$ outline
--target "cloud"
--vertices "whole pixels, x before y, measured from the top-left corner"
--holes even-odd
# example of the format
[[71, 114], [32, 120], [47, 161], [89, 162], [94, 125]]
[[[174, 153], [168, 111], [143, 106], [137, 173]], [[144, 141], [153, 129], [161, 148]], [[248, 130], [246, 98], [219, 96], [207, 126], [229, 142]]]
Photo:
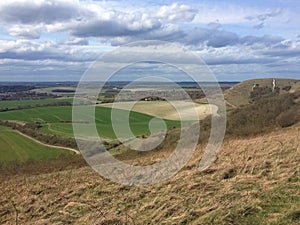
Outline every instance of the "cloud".
[[299, 61], [300, 55], [300, 43], [296, 41], [286, 40], [282, 40], [282, 41], [268, 48], [264, 49], [260, 52], [263, 55], [272, 57], [281, 58], [287, 60], [287, 59], [292, 60], [298, 59]]
[[119, 36], [129, 36], [148, 32], [154, 29], [158, 29], [161, 25], [159, 21], [150, 19], [145, 19], [141, 18], [134, 21], [126, 21], [126, 18], [120, 16], [119, 20], [115, 19], [105, 20], [97, 20], [80, 23], [78, 23], [71, 28], [70, 34], [74, 36], [83, 37], [107, 37], [114, 36], [112, 37]]
[[270, 63], [276, 61], [276, 59], [263, 56], [263, 55], [259, 54], [258, 55], [256, 51], [251, 51], [251, 49], [248, 49], [242, 46], [236, 46], [228, 46], [220, 48], [207, 47], [207, 48], [197, 51], [197, 55], [198, 55], [203, 58], [204, 61], [209, 65], [228, 65], [233, 64], [240, 65], [259, 64], [263, 64]]
[[202, 44], [213, 47], [218, 48], [226, 46], [233, 45], [237, 44], [239, 42], [239, 38], [238, 35], [233, 32], [231, 32], [224, 30], [209, 29], [197, 27], [191, 30], [185, 31], [184, 44], [193, 45]]
[[221, 27], [221, 23], [220, 25], [219, 20], [216, 20], [216, 21], [208, 23], [207, 26], [212, 29], [219, 29]]
[[[160, 20], [181, 20], [179, 19], [188, 20], [193, 17], [190, 12], [195, 11], [184, 5], [172, 5], [167, 7], [165, 13], [170, 13], [167, 15], [153, 16], [154, 12], [149, 12], [145, 9], [132, 11], [127, 11], [126, 8], [120, 9], [116, 9], [110, 8], [109, 4], [100, 3], [84, 2], [65, 0], [60, 1], [56, 0], [41, 0], [29, 1], [20, 0], [16, 1], [2, 1], [0, 4], [0, 18], [4, 27], [6, 27], [10, 35], [26, 38], [38, 38], [42, 31], [47, 32], [67, 32], [74, 36], [81, 37], [107, 37], [128, 36], [148, 32], [155, 29], [158, 29], [162, 26]], [[37, 31], [30, 35], [30, 30]], [[35, 29], [38, 25], [39, 29]], [[12, 24], [14, 27], [10, 28]]]
[[240, 39], [240, 43], [244, 45], [250, 46], [250, 45], [254, 46], [259, 45], [259, 46], [263, 45], [266, 46], [270, 46], [275, 45], [282, 42], [284, 40], [282, 37], [278, 36], [269, 35], [259, 36], [247, 35], [249, 36], [245, 36], [241, 38]]
[[157, 40], [174, 42], [178, 42], [182, 44], [187, 45], [193, 46], [200, 45], [205, 46], [205, 45], [217, 48], [238, 44], [239, 42], [239, 37], [236, 33], [223, 30], [210, 29], [198, 27], [195, 27], [191, 29], [183, 29], [175, 25], [163, 25], [159, 29], [155, 29], [151, 31], [143, 33], [140, 32], [135, 35], [131, 36], [123, 37], [118, 37], [111, 40], [113, 45], [119, 45], [129, 43], [134, 41], [143, 40]]
[[71, 38], [67, 40], [62, 44], [69, 45], [89, 45], [89, 41], [88, 39], [80, 38]]
[[258, 24], [253, 26], [253, 28], [258, 30], [263, 28], [265, 26], [264, 22], [262, 22]]
[[158, 10], [156, 14], [157, 17], [162, 19], [165, 20], [175, 22], [173, 21], [185, 22], [189, 22], [193, 20], [197, 12], [198, 11], [194, 8], [193, 8], [190, 6], [182, 4], [181, 5], [177, 3], [172, 3], [174, 4], [161, 6]]
[[42, 31], [42, 27], [37, 25], [38, 26], [26, 25], [20, 25], [16, 24], [18, 25], [12, 25], [8, 27], [8, 33], [12, 36], [27, 39], [39, 39], [41, 35]]
[[0, 17], [2, 21], [9, 23], [32, 24], [40, 24], [38, 23], [46, 24], [50, 24], [56, 22], [66, 21], [74, 18], [88, 15], [88, 12], [82, 9], [77, 1], [65, 0], [58, 1], [52, 0], [36, 0], [32, 1], [20, 0], [16, 0], [12, 1], [1, 1], [0, 6]]
[[273, 49], [262, 51], [262, 54], [267, 56], [278, 57], [300, 57], [300, 48], [297, 48], [293, 49]]
[[276, 17], [281, 14], [282, 14], [283, 10], [281, 8], [277, 8], [273, 10], [268, 10], [267, 12], [261, 13], [254, 16], [250, 15], [243, 17], [247, 20], [250, 21], [254, 21], [256, 24], [252, 27], [255, 29], [259, 29], [257, 30], [264, 28], [265, 24], [265, 22], [269, 19]]
[[272, 11], [269, 11], [265, 13], [257, 15], [257, 19], [261, 21], [264, 21], [268, 19], [269, 18], [275, 17], [282, 13], [282, 9], [278, 8]]
[[208, 41], [207, 45], [210, 46], [218, 48], [219, 47], [223, 47], [229, 45], [234, 45], [238, 43], [239, 39], [238, 35], [232, 32], [226, 31], [215, 31], [210, 37]]
[[[8, 74], [10, 68], [15, 68], [21, 72], [32, 68], [36, 71], [56, 71], [60, 74], [66, 67], [70, 72], [81, 67], [84, 68], [98, 56], [97, 52], [134, 41], [145, 40], [157, 40], [178, 42], [190, 49], [200, 52], [209, 65], [229, 68], [229, 65], [238, 65], [239, 70], [243, 69], [242, 64], [250, 70], [252, 65], [257, 64], [264, 65], [269, 64], [276, 65], [289, 60], [290, 64], [299, 62], [299, 43], [288, 38], [296, 37], [299, 32], [295, 30], [298, 14], [293, 11], [291, 18], [287, 15], [289, 10], [274, 3], [274, 8], [268, 8], [264, 5], [254, 8], [245, 3], [241, 5], [222, 3], [215, 4], [189, 1], [184, 3], [164, 3], [134, 2], [115, 1], [69, 0], [12, 0], [8, 1], [0, 1], [0, 34], [3, 38], [0, 42], [0, 63]], [[250, 28], [259, 29], [266, 27], [264, 36], [257, 36], [258, 31]], [[55, 62], [59, 62], [59, 66], [54, 66]], [[284, 21], [289, 19], [289, 25]], [[49, 61], [54, 62], [50, 66]], [[128, 57], [125, 53], [124, 57]]]
[[31, 61], [40, 60], [52, 60], [82, 62], [95, 60], [97, 58], [98, 54], [89, 50], [90, 49], [85, 49], [79, 46], [77, 47], [65, 45], [62, 45], [56, 42], [52, 41], [45, 42], [41, 43], [25, 40], [18, 40], [16, 41], [0, 41], [0, 59], [19, 59]]

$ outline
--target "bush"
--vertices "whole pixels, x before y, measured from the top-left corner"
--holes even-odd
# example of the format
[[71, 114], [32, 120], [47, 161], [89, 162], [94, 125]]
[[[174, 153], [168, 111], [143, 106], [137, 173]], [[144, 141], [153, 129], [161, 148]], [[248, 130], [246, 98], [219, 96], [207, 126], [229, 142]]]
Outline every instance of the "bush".
[[291, 126], [297, 122], [298, 112], [299, 111], [295, 108], [293, 108], [291, 109], [281, 113], [276, 119], [276, 121], [282, 128]]
[[225, 179], [230, 179], [236, 176], [237, 171], [235, 170], [237, 169], [231, 168], [229, 169], [228, 169], [223, 173], [222, 178]]

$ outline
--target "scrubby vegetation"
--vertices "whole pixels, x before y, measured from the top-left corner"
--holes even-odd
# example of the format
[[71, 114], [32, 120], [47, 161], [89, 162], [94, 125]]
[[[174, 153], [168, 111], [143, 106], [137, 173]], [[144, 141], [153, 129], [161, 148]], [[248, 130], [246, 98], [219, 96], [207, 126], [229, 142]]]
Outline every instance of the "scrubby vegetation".
[[[284, 95], [261, 98], [253, 103], [237, 109], [231, 112], [228, 116], [228, 122], [227, 133], [233, 135], [241, 136], [246, 135], [253, 135], [268, 131], [276, 127], [279, 120], [286, 125], [293, 125], [297, 120], [297, 116], [299, 108], [299, 105], [294, 102], [293, 96], [289, 94]], [[294, 115], [291, 117], [289, 116]]]
[[299, 107], [294, 107], [290, 109], [279, 114], [279, 116], [275, 118], [277, 122], [282, 128], [290, 126], [296, 123], [299, 118]]

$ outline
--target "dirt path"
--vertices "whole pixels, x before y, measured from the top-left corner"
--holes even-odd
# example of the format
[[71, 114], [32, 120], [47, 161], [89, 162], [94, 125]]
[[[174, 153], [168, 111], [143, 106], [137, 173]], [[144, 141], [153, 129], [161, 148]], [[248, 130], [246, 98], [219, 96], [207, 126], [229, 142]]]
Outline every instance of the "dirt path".
[[226, 104], [227, 104], [232, 107], [232, 108], [237, 109], [238, 107], [232, 104], [226, 100]]
[[14, 130], [14, 131], [27, 138], [35, 142], [44, 146], [58, 149], [66, 150], [74, 152], [76, 154], [80, 154], [80, 151], [79, 151], [75, 149], [66, 147], [51, 145], [43, 143], [23, 133], [17, 130]]
[[3, 122], [8, 122], [17, 124], [22, 126], [26, 125], [26, 122], [22, 121], [14, 120], [6, 120]]

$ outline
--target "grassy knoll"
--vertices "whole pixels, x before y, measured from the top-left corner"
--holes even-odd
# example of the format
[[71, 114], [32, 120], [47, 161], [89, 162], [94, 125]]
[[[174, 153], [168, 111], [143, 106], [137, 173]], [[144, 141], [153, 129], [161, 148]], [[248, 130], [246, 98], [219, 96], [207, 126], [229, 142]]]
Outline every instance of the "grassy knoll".
[[72, 103], [73, 99], [72, 98], [66, 99], [60, 99], [50, 98], [50, 99], [32, 100], [16, 100], [4, 101], [0, 101], [0, 109], [9, 109], [21, 107], [28, 106], [32, 107], [46, 105], [46, 104], [50, 104], [64, 102], [68, 102]]
[[23, 162], [34, 159], [55, 158], [62, 154], [69, 154], [69, 152], [67, 151], [57, 149], [43, 146], [19, 134], [15, 132], [11, 129], [6, 127], [0, 126], [0, 164], [6, 164], [10, 162], [16, 162], [14, 161]]
[[[61, 106], [59, 107], [43, 107], [31, 109], [11, 111], [9, 112], [0, 112], [0, 120], [15, 120], [29, 122], [41, 122], [43, 127], [42, 126], [42, 130], [49, 133], [55, 134], [66, 137], [73, 137], [73, 131], [71, 122], [72, 120], [72, 106]], [[114, 139], [115, 137], [111, 122], [111, 109], [104, 107], [96, 107], [96, 122], [98, 131], [101, 137], [109, 138], [110, 139]], [[149, 133], [149, 128], [148, 123], [155, 117], [148, 115], [144, 114], [135, 112], [130, 112], [130, 124], [132, 131], [135, 135], [141, 135]], [[165, 120], [168, 128], [181, 126], [179, 121], [178, 121]], [[124, 114], [125, 110], [117, 109], [118, 118], [121, 122], [125, 121]]]

